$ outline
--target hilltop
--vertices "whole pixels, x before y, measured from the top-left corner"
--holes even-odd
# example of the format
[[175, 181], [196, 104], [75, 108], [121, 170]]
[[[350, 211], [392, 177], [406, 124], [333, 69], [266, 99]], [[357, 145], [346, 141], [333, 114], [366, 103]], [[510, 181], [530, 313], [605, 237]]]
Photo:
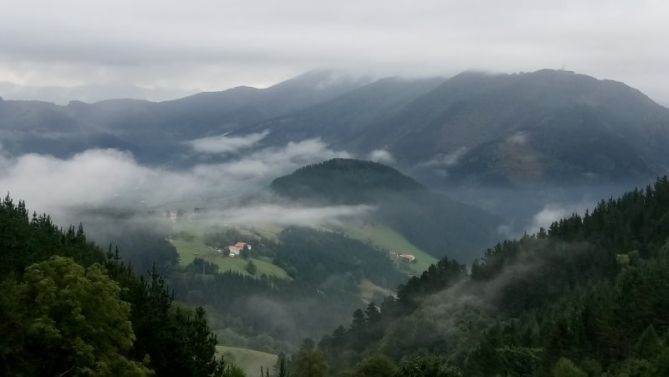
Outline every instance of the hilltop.
[[393, 168], [379, 163], [350, 159], [333, 159], [321, 163], [303, 167], [286, 176], [275, 179], [271, 185], [272, 189], [280, 195], [302, 203], [366, 204], [375, 206], [376, 210], [369, 221], [389, 227], [418, 247], [436, 257], [448, 256], [463, 260], [472, 260], [475, 256], [474, 251], [493, 243], [497, 235], [498, 219], [482, 210], [455, 201], [444, 195], [433, 193], [416, 181]]

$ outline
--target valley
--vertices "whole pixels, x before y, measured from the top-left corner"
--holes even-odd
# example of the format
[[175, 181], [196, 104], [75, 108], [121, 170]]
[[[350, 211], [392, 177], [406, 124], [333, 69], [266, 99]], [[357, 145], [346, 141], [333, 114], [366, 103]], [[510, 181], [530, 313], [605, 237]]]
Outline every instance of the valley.
[[[0, 255], [10, 296], [0, 301], [0, 327], [20, 348], [5, 359], [22, 357], [34, 318], [17, 298], [46, 289], [32, 273], [66, 287], [65, 270], [89, 284], [108, 284], [109, 303], [128, 327], [126, 346], [114, 348], [113, 363], [160, 374], [197, 367], [219, 376], [281, 376], [281, 366], [298, 374], [304, 362], [336, 376], [368, 377], [367, 368], [383, 368], [385, 377], [412, 376], [409, 370], [436, 370], [428, 376], [553, 376], [559, 367], [596, 377], [661, 376], [666, 366], [665, 292], [667, 223], [666, 178], [669, 168], [669, 111], [627, 85], [558, 69], [510, 74], [463, 73], [447, 78], [350, 77], [330, 71], [313, 71], [266, 88], [241, 87], [168, 101], [118, 100], [62, 105], [33, 101], [0, 100], [0, 187], [10, 192], [0, 210]], [[35, 339], [58, 355], [58, 342], [39, 336]], [[48, 358], [49, 368], [67, 369], [57, 357]], [[198, 353], [198, 361], [186, 366], [187, 354]], [[162, 353], [171, 346], [176, 355]]]

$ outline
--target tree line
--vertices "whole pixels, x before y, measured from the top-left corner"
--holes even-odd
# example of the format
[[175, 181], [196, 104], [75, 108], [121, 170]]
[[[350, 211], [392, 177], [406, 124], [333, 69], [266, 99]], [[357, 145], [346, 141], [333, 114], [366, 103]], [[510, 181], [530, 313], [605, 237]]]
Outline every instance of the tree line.
[[137, 276], [120, 258], [117, 250], [104, 250], [87, 240], [82, 225], [63, 230], [56, 226], [48, 215], [29, 214], [23, 201], [16, 203], [8, 195], [0, 204], [0, 306], [0, 375], [15, 376], [230, 376], [239, 375], [239, 370], [216, 356], [216, 338], [210, 331], [203, 308], [190, 309], [175, 303], [163, 279], [155, 270], [147, 276]]
[[322, 356], [323, 376], [554, 376], [658, 377], [669, 375], [669, 183], [664, 176], [648, 187], [632, 191], [619, 198], [602, 201], [592, 210], [582, 215], [574, 214], [532, 234], [498, 244], [468, 267], [446, 258], [400, 286], [396, 296], [354, 312], [351, 325], [341, 326], [318, 342], [313, 348]]

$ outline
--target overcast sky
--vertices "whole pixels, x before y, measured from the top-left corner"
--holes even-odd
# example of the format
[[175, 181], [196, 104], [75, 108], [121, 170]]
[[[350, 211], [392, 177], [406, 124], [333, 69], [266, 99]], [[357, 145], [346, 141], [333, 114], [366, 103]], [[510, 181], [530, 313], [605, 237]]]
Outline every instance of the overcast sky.
[[460, 0], [383, 0], [351, 1], [291, 0], [272, 1], [234, 0], [94, 0], [0, 0], [0, 82], [31, 86], [107, 85], [112, 87], [137, 86], [154, 90], [140, 93], [158, 93], [163, 96], [197, 90], [216, 90], [238, 85], [266, 86], [313, 68], [334, 68], [381, 75], [450, 75], [470, 69], [504, 72], [529, 71], [544, 68], [564, 68], [599, 77], [620, 80], [640, 89], [664, 105], [669, 104], [669, 1], [622, 0]]

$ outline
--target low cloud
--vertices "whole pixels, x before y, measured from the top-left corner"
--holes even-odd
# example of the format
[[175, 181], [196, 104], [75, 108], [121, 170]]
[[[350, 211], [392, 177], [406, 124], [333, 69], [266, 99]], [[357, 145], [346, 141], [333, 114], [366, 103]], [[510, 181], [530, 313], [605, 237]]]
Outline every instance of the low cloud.
[[185, 143], [188, 145], [196, 152], [208, 154], [227, 154], [236, 153], [242, 150], [247, 149], [255, 145], [269, 134], [269, 131], [264, 131], [262, 132], [249, 134], [241, 136], [227, 136], [227, 134], [196, 139]]
[[437, 155], [433, 159], [421, 164], [426, 167], [443, 168], [448, 168], [456, 165], [460, 159], [468, 150], [468, 148], [463, 146], [449, 153]]
[[538, 232], [540, 228], [548, 229], [552, 223], [561, 219], [568, 217], [573, 214], [583, 214], [586, 210], [592, 206], [592, 203], [584, 202], [578, 202], [580, 203], [562, 204], [553, 203], [545, 205], [545, 206], [533, 216], [533, 221], [528, 231], [530, 233]]
[[253, 2], [201, 0], [195, 3], [115, 0], [84, 1], [68, 0], [59, 2], [59, 7], [39, 15], [34, 9], [43, 9], [48, 3], [42, 0], [3, 1], [0, 46], [0, 76], [23, 85], [45, 85], [93, 83], [125, 83], [149, 87], [199, 88], [212, 90], [244, 84], [272, 83], [301, 71], [323, 66], [371, 71], [388, 75], [450, 75], [464, 70], [523, 71], [562, 66], [579, 71], [622, 80], [640, 88], [666, 103], [669, 97], [666, 67], [669, 62], [669, 53], [658, 47], [666, 44], [668, 3], [660, 1], [639, 1], [605, 0], [556, 2], [543, 0], [502, 2], [489, 0], [462, 2], [429, 0], [418, 2], [403, 1], [323, 2], [296, 0], [257, 3]]
[[284, 226], [327, 227], [341, 226], [349, 221], [361, 218], [371, 213], [375, 208], [367, 205], [346, 205], [313, 207], [291, 206], [275, 204], [256, 205], [230, 208], [205, 215], [204, 218], [216, 223], [231, 226], [255, 226], [269, 224]]
[[526, 132], [520, 131], [515, 133], [511, 136], [507, 138], [507, 141], [514, 144], [519, 144], [524, 145], [525, 143], [526, 145], [529, 140], [529, 134]]
[[76, 206], [110, 205], [114, 203], [127, 205], [137, 201], [142, 202], [162, 187], [169, 186], [176, 190], [183, 189], [190, 190], [188, 180], [178, 174], [139, 166], [130, 154], [115, 150], [89, 150], [65, 160], [46, 155], [28, 154], [15, 159], [3, 161], [0, 187], [17, 198], [25, 199], [30, 207], [45, 211]]
[[[29, 154], [17, 157], [0, 157], [0, 190], [11, 194], [14, 198], [26, 200], [28, 207], [39, 212], [48, 212], [57, 216], [93, 208], [127, 208], [139, 210], [204, 207], [211, 208], [233, 208], [240, 205], [240, 201], [264, 190], [272, 179], [291, 172], [302, 166], [336, 157], [349, 157], [347, 152], [330, 150], [321, 140], [313, 139], [300, 142], [291, 142], [282, 147], [265, 148], [222, 163], [198, 165], [188, 170], [171, 170], [144, 166], [138, 163], [130, 153], [109, 149], [95, 149], [86, 151], [67, 159], [62, 159], [47, 155]], [[262, 211], [253, 212], [278, 219], [282, 218], [280, 207], [264, 207]], [[301, 217], [316, 219], [316, 214], [306, 211], [288, 218], [300, 222]], [[325, 215], [341, 216], [346, 210], [334, 209], [325, 212]], [[241, 216], [251, 222], [250, 217]]]
[[395, 159], [389, 151], [382, 149], [378, 149], [369, 153], [368, 158], [369, 160], [380, 163], [387, 164], [393, 164], [397, 161]]
[[463, 146], [445, 154], [438, 154], [431, 159], [420, 164], [418, 168], [430, 170], [443, 177], [448, 177], [451, 169], [457, 165], [462, 157], [468, 152], [468, 148]]

